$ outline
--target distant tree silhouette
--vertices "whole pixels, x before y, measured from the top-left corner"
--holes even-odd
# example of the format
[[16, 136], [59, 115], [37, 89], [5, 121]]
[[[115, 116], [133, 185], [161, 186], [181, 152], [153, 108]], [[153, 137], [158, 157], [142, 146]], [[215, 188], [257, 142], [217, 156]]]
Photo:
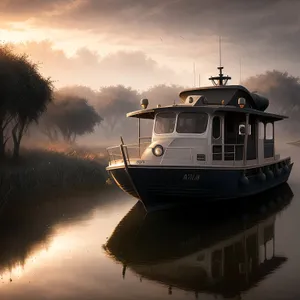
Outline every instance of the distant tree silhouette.
[[299, 126], [300, 106], [300, 85], [299, 78], [290, 75], [286, 72], [281, 72], [277, 70], [273, 70], [249, 78], [242, 83], [251, 91], [256, 91], [264, 95], [269, 98], [270, 106], [268, 109], [270, 111], [282, 114], [289, 116], [289, 119], [284, 122], [286, 129], [290, 129], [295, 125]]
[[171, 105], [174, 103], [179, 103], [180, 101], [179, 94], [184, 88], [183, 86], [175, 85], [168, 85], [162, 84], [160, 85], [156, 85], [143, 92], [141, 96], [148, 99], [149, 101], [149, 107], [155, 107], [159, 104], [164, 105]]
[[13, 157], [16, 158], [19, 156], [19, 151], [22, 138], [28, 127], [33, 121], [38, 122], [39, 117], [46, 109], [47, 105], [52, 99], [52, 93], [53, 87], [50, 79], [42, 77], [38, 70], [38, 66], [30, 61], [26, 55], [20, 55], [14, 54], [8, 46], [0, 46], [0, 76], [1, 90], [0, 113], [0, 158], [3, 158], [5, 154], [5, 146], [8, 139], [12, 137], [14, 146], [13, 153]]
[[137, 91], [130, 88], [127, 88], [121, 85], [113, 86], [103, 87], [100, 91], [97, 96], [97, 101], [95, 105], [97, 111], [103, 116], [103, 120], [102, 125], [107, 134], [111, 134], [114, 130], [117, 124], [121, 122], [125, 118], [127, 113], [133, 110], [139, 109], [140, 96]]
[[94, 104], [97, 99], [97, 91], [94, 90], [89, 87], [82, 85], [73, 85], [69, 86], [65, 86], [65, 87], [59, 89], [59, 94], [64, 95], [71, 96], [75, 96], [86, 99], [91, 103]]
[[77, 136], [83, 135], [94, 131], [95, 126], [100, 124], [102, 120], [99, 114], [95, 111], [94, 107], [90, 105], [86, 99], [72, 95], [60, 94], [56, 94], [54, 102], [49, 104], [47, 111], [43, 117], [41, 123], [41, 131], [53, 142], [57, 142], [61, 136], [64, 141], [71, 144], [75, 142]]

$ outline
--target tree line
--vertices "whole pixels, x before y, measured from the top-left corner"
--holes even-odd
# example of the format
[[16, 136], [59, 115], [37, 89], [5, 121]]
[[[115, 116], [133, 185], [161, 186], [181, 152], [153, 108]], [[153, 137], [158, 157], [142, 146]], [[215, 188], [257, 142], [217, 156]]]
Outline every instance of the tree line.
[[55, 91], [52, 79], [43, 77], [39, 71], [38, 65], [31, 61], [26, 54], [16, 54], [8, 45], [0, 46], [0, 79], [1, 85], [0, 116], [0, 159], [5, 158], [7, 153], [6, 148], [9, 141], [13, 146], [13, 158], [19, 157], [21, 143], [25, 133], [32, 124], [36, 124], [40, 132], [44, 134], [52, 143], [62, 140], [68, 143], [74, 143], [77, 137], [94, 131], [95, 127], [100, 125], [108, 135], [112, 134], [125, 117], [128, 111], [139, 109], [139, 104], [141, 97], [149, 96], [154, 99], [159, 99], [161, 104], [173, 103], [182, 87], [164, 85], [152, 87], [147, 91], [141, 93], [131, 88], [120, 85], [103, 87], [96, 91], [84, 86], [78, 86], [66, 87]]
[[[0, 159], [6, 158], [6, 148], [8, 141], [13, 145], [13, 157], [18, 158], [22, 139], [31, 124], [37, 124], [38, 129], [52, 142], [63, 140], [68, 143], [75, 143], [77, 136], [92, 133], [97, 126], [101, 126], [107, 135], [111, 135], [124, 120], [127, 112], [138, 109], [140, 100], [145, 97], [150, 100], [150, 107], [154, 107], [158, 104], [169, 105], [179, 101], [177, 94], [186, 87], [175, 85], [168, 86], [164, 85], [154, 86], [145, 91], [141, 92], [131, 88], [120, 85], [103, 87], [96, 91], [84, 86], [73, 86], [55, 90], [52, 80], [41, 75], [37, 64], [33, 63], [26, 54], [15, 54], [8, 46], [0, 46], [0, 76], [1, 88], [0, 111]], [[292, 76], [287, 73], [274, 70], [247, 79], [243, 84], [251, 91], [256, 90], [269, 97], [271, 110], [287, 114], [291, 117], [291, 124], [299, 124], [299, 113], [300, 109], [299, 102], [300, 89], [299, 78]]]

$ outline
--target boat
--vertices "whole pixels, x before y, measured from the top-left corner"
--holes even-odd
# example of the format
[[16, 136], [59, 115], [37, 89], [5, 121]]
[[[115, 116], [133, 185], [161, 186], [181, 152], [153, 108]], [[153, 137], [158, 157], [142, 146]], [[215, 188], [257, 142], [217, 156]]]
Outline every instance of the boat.
[[[257, 194], [279, 185], [287, 181], [291, 172], [293, 164], [290, 157], [282, 157], [275, 150], [275, 122], [283, 120], [286, 116], [265, 112], [269, 105], [269, 99], [255, 92], [251, 92], [242, 85], [227, 85], [231, 77], [223, 74], [223, 67], [219, 66], [219, 75], [210, 77], [212, 86], [187, 89], [180, 92], [179, 97], [181, 102], [165, 106], [159, 105], [153, 108], [148, 107], [149, 99], [141, 99], [141, 110], [127, 113], [127, 117], [138, 119], [138, 139], [137, 144], [125, 144], [122, 137], [120, 145], [108, 148], [109, 163], [106, 169], [112, 179], [121, 189], [142, 202], [146, 210], [158, 209], [179, 204], [189, 205], [193, 203], [239, 198]], [[141, 120], [153, 120], [152, 137], [141, 137]]]
[[[205, 209], [193, 210], [164, 210], [148, 214], [139, 201], [119, 223], [103, 247], [106, 254], [120, 266], [124, 279], [132, 274], [137, 275], [142, 283], [149, 280], [161, 284], [176, 295], [176, 289], [197, 293], [206, 293], [234, 299], [259, 284], [287, 262], [287, 257], [276, 252], [276, 219], [278, 215], [291, 205], [293, 193], [288, 184], [286, 183], [268, 191], [242, 200], [243, 205], [230, 204], [215, 208], [213, 204]], [[129, 277], [130, 283], [137, 276]]]

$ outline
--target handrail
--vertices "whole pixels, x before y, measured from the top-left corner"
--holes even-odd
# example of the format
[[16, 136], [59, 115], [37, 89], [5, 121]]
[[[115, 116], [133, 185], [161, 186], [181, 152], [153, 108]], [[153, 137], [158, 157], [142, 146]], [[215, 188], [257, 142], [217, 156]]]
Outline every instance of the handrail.
[[[242, 159], [237, 159], [236, 155], [237, 153], [237, 148], [244, 149], [244, 144], [213, 144], [212, 146], [212, 150], [214, 149], [214, 146], [218, 146], [222, 147], [222, 150], [220, 152], [212, 151], [212, 158], [212, 162], [217, 161], [243, 161], [244, 157], [243, 154], [241, 158]], [[228, 147], [233, 147], [233, 151], [225, 151], [225, 147], [227, 146]], [[217, 154], [221, 155], [221, 159], [214, 159], [214, 155], [218, 155]], [[226, 155], [232, 155], [233, 153], [233, 159], [226, 159]]]
[[[109, 159], [109, 166], [113, 162], [117, 164], [120, 163], [125, 163], [124, 159], [126, 160], [126, 164], [130, 164], [130, 160], [135, 159], [140, 159], [145, 150], [150, 144], [150, 142], [145, 142], [138, 144], [122, 144], [123, 152], [119, 147], [121, 146], [112, 146], [107, 148], [108, 155]], [[226, 161], [228, 162], [243, 161], [243, 153], [242, 149], [244, 148], [244, 144], [213, 144], [212, 147], [211, 157], [211, 161], [215, 163], [218, 161]], [[190, 150], [187, 158], [185, 159], [193, 160], [193, 149], [196, 147], [178, 146], [173, 146], [166, 148], [163, 158], [167, 159], [168, 151], [173, 150]], [[214, 146], [218, 146], [222, 148], [214, 152]], [[225, 151], [227, 147], [233, 147], [233, 149], [227, 149], [230, 151]], [[215, 155], [219, 155], [219, 159], [214, 159]], [[240, 156], [237, 157], [237, 151], [238, 147]], [[124, 156], [123, 153], [124, 150]]]
[[[135, 158], [141, 158], [142, 148], [143, 150], [152, 142], [141, 142], [143, 143], [135, 144], [122, 144], [122, 149], [118, 146], [113, 146], [106, 148], [108, 155], [109, 160], [109, 164], [110, 166], [113, 161], [115, 163], [122, 162], [125, 164], [124, 158], [126, 160], [126, 164], [129, 163], [130, 165], [130, 159]], [[137, 154], [134, 155], [130, 154], [130, 150], [136, 150]]]

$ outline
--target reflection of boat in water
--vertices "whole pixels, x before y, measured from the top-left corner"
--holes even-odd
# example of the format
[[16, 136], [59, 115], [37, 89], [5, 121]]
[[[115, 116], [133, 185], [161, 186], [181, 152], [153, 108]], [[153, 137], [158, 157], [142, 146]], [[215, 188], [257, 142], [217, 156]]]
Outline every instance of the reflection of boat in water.
[[162, 211], [152, 214], [145, 215], [144, 210], [139, 203], [129, 212], [119, 224], [105, 246], [106, 251], [116, 260], [123, 263], [123, 273], [127, 267], [142, 277], [165, 284], [169, 286], [196, 292], [208, 292], [230, 297], [234, 297], [247, 290], [262, 280], [286, 261], [287, 257], [277, 256], [275, 250], [275, 225], [276, 215], [289, 204], [293, 196], [291, 189], [286, 184], [266, 193], [261, 195], [260, 199], [249, 199], [241, 205], [232, 207], [226, 212], [221, 208], [210, 213], [210, 208], [204, 209], [200, 212], [190, 212]]

